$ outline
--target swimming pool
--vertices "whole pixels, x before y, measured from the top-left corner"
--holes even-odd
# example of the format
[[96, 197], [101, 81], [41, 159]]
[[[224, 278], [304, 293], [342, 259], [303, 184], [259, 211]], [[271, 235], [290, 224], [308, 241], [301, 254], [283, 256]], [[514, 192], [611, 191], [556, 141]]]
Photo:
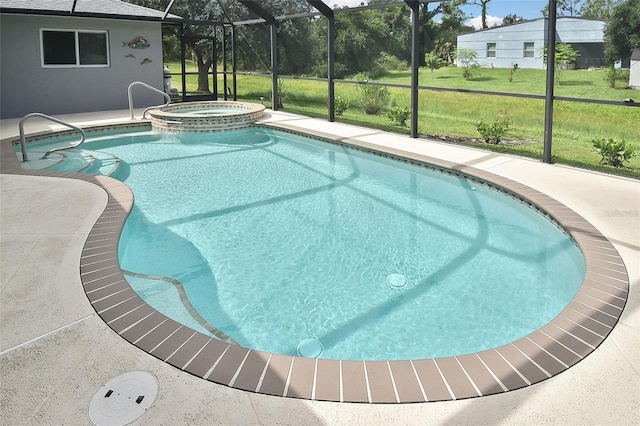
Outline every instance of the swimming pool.
[[[88, 176], [58, 172], [41, 173], [50, 176], [74, 177], [98, 183], [108, 191], [110, 203], [87, 240], [81, 263], [82, 276], [89, 299], [100, 315], [114, 330], [139, 347], [179, 368], [209, 380], [238, 388], [270, 394], [336, 401], [391, 402], [431, 401], [491, 394], [519, 388], [545, 379], [578, 362], [602, 341], [617, 319], [612, 309], [613, 305], [625, 307], [624, 265], [615, 260], [615, 249], [585, 221], [558, 203], [526, 187], [488, 173], [469, 169], [470, 174], [455, 172], [455, 165], [430, 158], [430, 163], [448, 173], [468, 178], [471, 183], [476, 175], [498, 189], [508, 188], [526, 204], [530, 198], [543, 211], [548, 212], [563, 222], [583, 249], [589, 266], [582, 287], [570, 305], [548, 324], [522, 339], [495, 349], [464, 356], [406, 361], [354, 361], [308, 360], [248, 350], [191, 332], [149, 309], [123, 285], [118, 266], [108, 259], [112, 252], [132, 199], [121, 185]], [[607, 262], [608, 279], [598, 264]], [[398, 158], [393, 149], [386, 156]], [[596, 288], [604, 294], [593, 296]]]
[[[254, 127], [224, 133], [206, 134], [145, 133], [97, 138], [86, 147], [118, 158], [120, 166], [112, 176], [128, 183], [137, 199], [120, 241], [120, 264], [133, 288], [149, 303], [167, 315], [201, 331], [216, 329], [246, 348], [295, 356], [299, 342], [316, 338], [323, 348], [322, 358], [350, 360], [381, 360], [435, 358], [478, 352], [512, 342], [543, 326], [559, 313], [574, 296], [584, 277], [584, 259], [572, 240], [559, 227], [533, 209], [485, 185], [416, 165], [406, 164], [302, 136], [264, 128]], [[189, 303], [205, 323], [195, 325], [172, 281], [182, 284]], [[392, 285], [391, 279], [401, 277], [400, 285]]]

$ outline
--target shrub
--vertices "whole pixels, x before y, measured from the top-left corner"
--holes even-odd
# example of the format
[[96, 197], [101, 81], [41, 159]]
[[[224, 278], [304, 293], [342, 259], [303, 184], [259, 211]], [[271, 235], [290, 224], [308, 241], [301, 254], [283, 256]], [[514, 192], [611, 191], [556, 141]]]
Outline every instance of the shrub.
[[487, 143], [498, 144], [501, 140], [508, 130], [509, 125], [509, 121], [506, 113], [499, 111], [494, 121], [492, 122], [477, 121], [475, 125], [476, 129]]
[[627, 145], [625, 140], [618, 141], [613, 139], [603, 139], [594, 139], [591, 141], [595, 150], [602, 156], [600, 163], [610, 165], [619, 168], [624, 167], [624, 162], [629, 160], [629, 159], [638, 155], [636, 152], [637, 148], [631, 145]]
[[360, 93], [360, 102], [366, 114], [373, 115], [379, 114], [382, 109], [388, 105], [391, 94], [387, 87], [365, 84], [364, 84], [359, 87]]
[[380, 57], [376, 60], [376, 64], [381, 68], [387, 70], [395, 70], [400, 71], [407, 70], [408, 66], [407, 62], [400, 59], [393, 55], [391, 55], [385, 52], [381, 52]]
[[513, 77], [515, 73], [518, 69], [518, 63], [514, 64], [510, 71], [510, 75], [508, 79], [508, 81], [511, 83], [513, 81]]
[[342, 115], [348, 108], [349, 104], [347, 100], [339, 96], [335, 98], [334, 103], [334, 110], [336, 115]]
[[401, 108], [403, 107], [394, 106], [388, 115], [388, 118], [395, 124], [402, 126], [406, 126], [406, 121], [410, 115], [410, 111], [408, 107]]
[[610, 88], [615, 88], [618, 81], [628, 82], [629, 78], [629, 70], [625, 69], [616, 69], [614, 65], [610, 65], [610, 66], [606, 68], [605, 75], [605, 79], [608, 83]]
[[287, 96], [284, 80], [280, 78], [277, 79], [278, 108], [284, 108], [284, 100]]
[[455, 51], [455, 56], [458, 66], [463, 68], [463, 76], [465, 80], [470, 80], [472, 76], [472, 71], [479, 67], [476, 61], [477, 55], [477, 51], [473, 49], [467, 48], [460, 48]]
[[425, 55], [425, 65], [430, 69], [430, 73], [433, 73], [434, 70], [439, 68], [446, 64], [444, 62], [435, 52], [431, 52]]
[[[567, 69], [568, 65], [575, 63], [576, 60], [580, 53], [572, 48], [571, 44], [565, 43], [555, 43], [555, 78], [557, 86], [561, 84], [561, 78], [563, 70]], [[543, 64], [547, 65], [547, 45], [542, 46]]]

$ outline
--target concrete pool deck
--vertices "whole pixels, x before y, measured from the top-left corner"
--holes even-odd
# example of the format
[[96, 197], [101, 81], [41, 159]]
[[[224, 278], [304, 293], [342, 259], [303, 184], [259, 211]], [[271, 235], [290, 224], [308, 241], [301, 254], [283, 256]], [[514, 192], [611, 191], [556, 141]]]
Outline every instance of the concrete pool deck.
[[[2, 175], [2, 257], [0, 331], [1, 388], [0, 405], [7, 423], [49, 424], [53, 423], [88, 424], [88, 405], [94, 393], [111, 378], [130, 370], [147, 370], [157, 376], [161, 392], [151, 408], [137, 421], [141, 424], [340, 424], [347, 423], [368, 424], [393, 423], [406, 424], [639, 424], [640, 413], [640, 321], [638, 289], [640, 282], [640, 182], [521, 158], [400, 136], [379, 131], [273, 112], [266, 120], [374, 143], [382, 143], [485, 170], [532, 187], [564, 203], [589, 221], [615, 245], [627, 267], [631, 287], [628, 302], [619, 322], [602, 345], [581, 362], [557, 376], [535, 385], [505, 394], [459, 401], [397, 405], [345, 404], [280, 398], [239, 391], [208, 382], [183, 372], [143, 352], [119, 337], [98, 317], [81, 289], [78, 264], [84, 240], [106, 203], [105, 191], [88, 183], [64, 179]], [[116, 118], [126, 122], [128, 111], [60, 117], [74, 123], [86, 124], [97, 119]], [[1, 122], [1, 138], [17, 135], [17, 119]], [[49, 130], [48, 123], [36, 119], [26, 127], [28, 131]]]

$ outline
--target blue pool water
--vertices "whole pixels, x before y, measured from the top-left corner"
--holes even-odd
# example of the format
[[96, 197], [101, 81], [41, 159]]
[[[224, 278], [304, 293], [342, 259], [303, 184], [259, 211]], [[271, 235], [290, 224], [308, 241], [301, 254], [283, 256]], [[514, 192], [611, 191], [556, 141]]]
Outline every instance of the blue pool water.
[[[558, 227], [528, 207], [489, 188], [456, 177], [299, 136], [263, 128], [253, 127], [232, 132], [197, 134], [146, 134], [109, 138], [85, 144], [118, 157], [121, 165], [113, 175], [132, 187], [136, 203], [123, 232], [120, 247], [120, 265], [127, 271], [174, 278], [182, 283], [190, 301], [202, 317], [244, 347], [295, 355], [299, 342], [316, 338], [323, 346], [322, 358], [380, 360], [428, 358], [473, 353], [511, 342], [541, 327], [559, 313], [576, 293], [585, 273], [584, 259], [576, 246]], [[154, 307], [192, 327], [207, 332], [184, 309], [174, 285], [164, 281], [127, 277], [133, 287]]]

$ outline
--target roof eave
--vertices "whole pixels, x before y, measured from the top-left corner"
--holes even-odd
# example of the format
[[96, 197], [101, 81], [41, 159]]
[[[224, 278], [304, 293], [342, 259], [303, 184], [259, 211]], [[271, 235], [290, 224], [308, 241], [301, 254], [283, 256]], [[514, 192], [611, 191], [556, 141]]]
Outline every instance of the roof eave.
[[75, 12], [71, 13], [66, 11], [58, 10], [28, 9], [8, 8], [0, 7], [0, 14], [38, 15], [49, 16], [74, 17], [94, 18], [105, 19], [113, 19], [139, 21], [164, 22], [183, 22], [185, 19], [176, 15], [169, 14], [164, 20], [161, 15], [157, 16], [130, 15], [82, 12]]

